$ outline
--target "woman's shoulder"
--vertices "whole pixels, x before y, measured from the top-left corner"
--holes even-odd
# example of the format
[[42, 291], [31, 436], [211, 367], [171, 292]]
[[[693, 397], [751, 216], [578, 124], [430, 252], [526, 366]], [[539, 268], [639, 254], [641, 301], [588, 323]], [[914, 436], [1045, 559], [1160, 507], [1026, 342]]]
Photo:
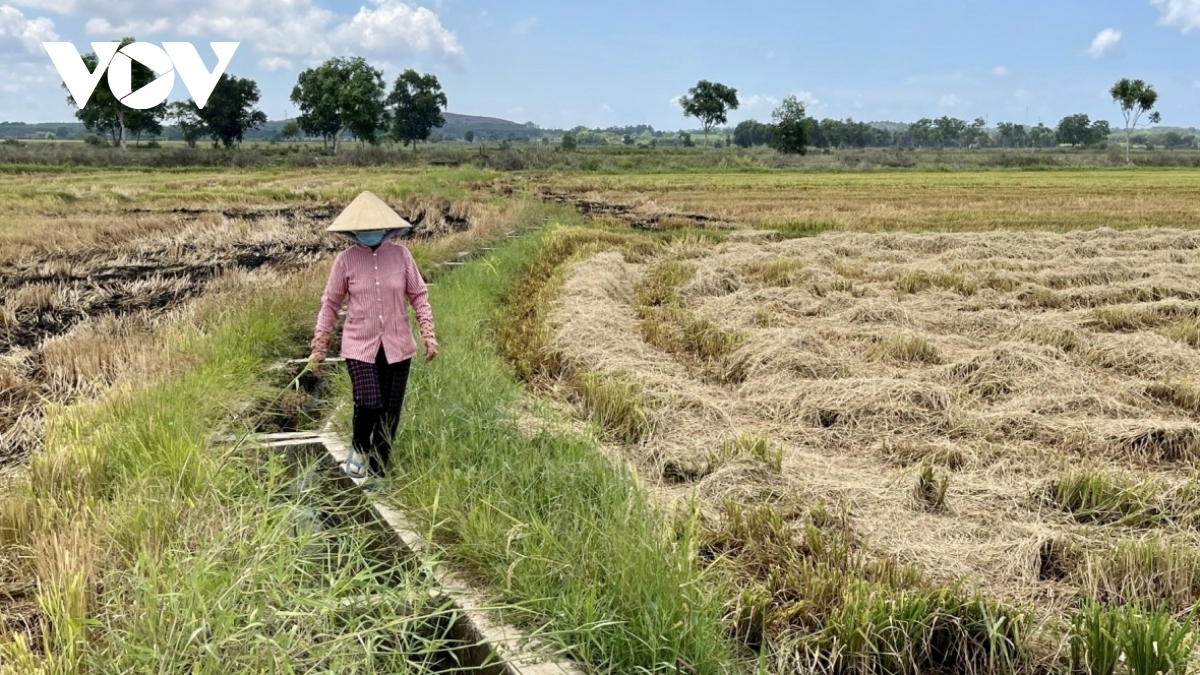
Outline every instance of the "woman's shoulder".
[[400, 243], [392, 241], [388, 241], [383, 244], [383, 246], [387, 247], [396, 253], [406, 258], [411, 258], [411, 252], [406, 246]]

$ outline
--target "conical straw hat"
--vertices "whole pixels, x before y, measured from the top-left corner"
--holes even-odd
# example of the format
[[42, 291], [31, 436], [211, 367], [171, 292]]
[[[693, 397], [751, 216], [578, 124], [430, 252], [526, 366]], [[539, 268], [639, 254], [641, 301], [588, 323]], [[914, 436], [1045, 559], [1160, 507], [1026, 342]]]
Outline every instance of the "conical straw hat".
[[350, 203], [326, 230], [330, 232], [351, 232], [367, 230], [391, 230], [412, 228], [412, 225], [401, 217], [383, 201], [372, 193], [364, 191]]

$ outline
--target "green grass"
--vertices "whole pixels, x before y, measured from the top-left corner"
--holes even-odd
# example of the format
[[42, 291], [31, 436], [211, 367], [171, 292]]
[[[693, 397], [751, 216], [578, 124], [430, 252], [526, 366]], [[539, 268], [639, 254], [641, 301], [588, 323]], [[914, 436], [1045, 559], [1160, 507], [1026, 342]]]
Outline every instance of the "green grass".
[[742, 434], [737, 437], [726, 439], [716, 451], [710, 454], [710, 465], [715, 468], [736, 460], [746, 458], [757, 460], [777, 473], [782, 470], [783, 454], [783, 447], [773, 446], [767, 438], [752, 434]]
[[[344, 511], [346, 506], [316, 488], [303, 493], [278, 460], [248, 451], [211, 447], [208, 436], [238, 402], [266, 394], [265, 366], [292, 351], [309, 330], [316, 289], [304, 286], [270, 295], [253, 294], [225, 303], [211, 315], [164, 335], [162, 348], [174, 356], [172, 373], [51, 414], [46, 449], [32, 459], [28, 481], [5, 493], [0, 508], [0, 550], [26, 552], [22, 559], [37, 579], [46, 656], [35, 654], [24, 639], [0, 642], [0, 660], [15, 673], [154, 672], [183, 668], [190, 673], [318, 672], [421, 672], [445, 640], [429, 633], [441, 609], [412, 601], [428, 595], [428, 583], [406, 573], [400, 560], [360, 526], [336, 525], [315, 533], [306, 523], [304, 506]], [[350, 602], [351, 598], [375, 595], [379, 601], [372, 605]]]
[[869, 345], [867, 352], [874, 358], [902, 364], [924, 364], [935, 365], [943, 362], [943, 358], [936, 346], [925, 335], [903, 333], [890, 335]]
[[1027, 664], [1026, 641], [1029, 619], [1016, 610], [950, 586], [937, 586], [925, 580], [919, 569], [891, 559], [866, 555], [854, 543], [854, 534], [819, 506], [788, 515], [770, 506], [744, 506], [728, 501], [718, 521], [702, 528], [701, 553], [717, 576], [729, 575], [731, 584], [740, 589], [730, 603], [729, 616], [737, 639], [769, 656], [771, 672], [808, 672], [871, 675], [879, 673], [970, 672], [1021, 672]]
[[1078, 522], [1131, 525], [1151, 525], [1162, 521], [1167, 517], [1162, 511], [1161, 495], [1162, 490], [1152, 482], [1135, 480], [1131, 477], [1091, 471], [1069, 471], [1048, 487], [1047, 498], [1056, 507], [1071, 514]]
[[[680, 288], [695, 276], [695, 266], [685, 261], [671, 258], [654, 265], [634, 288], [635, 302], [643, 338], [649, 344], [680, 359], [684, 364], [699, 369], [707, 378], [720, 383], [737, 383], [745, 379], [744, 368], [732, 358], [743, 342], [743, 336], [724, 329], [710, 319], [696, 315], [686, 307], [679, 293]], [[684, 246], [676, 255], [688, 255], [694, 247]], [[705, 242], [696, 242], [695, 246], [704, 247]]]
[[1069, 641], [1070, 645], [1069, 664], [1072, 672], [1090, 675], [1113, 675], [1121, 665], [1129, 675], [1181, 675], [1187, 672], [1196, 638], [1191, 626], [1191, 616], [1180, 622], [1163, 608], [1144, 610], [1135, 605], [1119, 607], [1111, 607], [1090, 601], [1073, 615]]
[[395, 481], [394, 497], [445, 547], [447, 555], [489, 586], [499, 601], [521, 607], [532, 622], [548, 624], [554, 638], [574, 657], [606, 673], [675, 672], [677, 662], [687, 662], [699, 673], [718, 673], [730, 662], [730, 648], [723, 637], [719, 604], [701, 584], [700, 574], [689, 556], [690, 540], [678, 541], [650, 508], [632, 476], [599, 453], [588, 439], [546, 430], [529, 436], [517, 427], [512, 412], [522, 395], [511, 368], [495, 350], [485, 318], [498, 312], [501, 292], [534, 262], [547, 239], [533, 234], [500, 249], [485, 262], [474, 262], [439, 280], [432, 294], [443, 351], [436, 363], [415, 368], [404, 424], [395, 449], [395, 467], [404, 474]]
[[949, 477], [936, 471], [931, 464], [922, 467], [912, 493], [914, 500], [920, 508], [933, 512], [940, 512], [946, 509], [946, 498], [949, 486]]

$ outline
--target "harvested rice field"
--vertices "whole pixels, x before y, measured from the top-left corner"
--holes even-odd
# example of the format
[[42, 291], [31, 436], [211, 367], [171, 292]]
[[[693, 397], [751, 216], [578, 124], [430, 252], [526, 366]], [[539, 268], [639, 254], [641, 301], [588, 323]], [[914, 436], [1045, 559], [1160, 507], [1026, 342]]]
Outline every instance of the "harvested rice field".
[[[1127, 232], [1099, 231], [926, 234], [827, 232], [811, 238], [777, 240], [778, 232], [742, 230], [723, 241], [685, 237], [649, 256], [605, 249], [569, 266], [551, 317], [554, 349], [571, 369], [624, 386], [609, 416], [595, 415], [600, 396], [582, 397], [594, 420], [630, 419], [636, 434], [607, 433], [616, 454], [634, 465], [666, 512], [699, 510], [711, 528], [701, 558], [731, 574], [742, 590], [733, 603], [748, 643], [800, 641], [810, 647], [793, 652], [857, 671], [851, 662], [830, 660], [830, 646], [812, 647], [812, 634], [828, 628], [856, 596], [831, 569], [874, 585], [885, 599], [929, 587], [958, 587], [965, 597], [977, 592], [1037, 628], [1025, 642], [1042, 665], [1065, 659], [1069, 618], [1085, 600], [1187, 611], [1200, 600], [1200, 487], [1193, 468], [1200, 455], [1200, 232], [1173, 229]], [[818, 582], [840, 599], [822, 609]]]
[[645, 229], [678, 229], [703, 224], [709, 227], [752, 227], [777, 229], [793, 233], [813, 233], [826, 230], [876, 231], [914, 230], [931, 231], [974, 231], [1003, 229], [1060, 231], [1085, 228], [1196, 227], [1199, 215], [1194, 196], [1200, 172], [1189, 169], [1156, 171], [1122, 170], [1094, 171], [853, 172], [667, 173], [659, 175], [562, 175], [534, 176], [526, 179], [530, 188], [549, 200], [573, 205], [582, 212], [628, 223]]
[[[335, 170], [0, 172], [0, 673], [144, 671], [176, 652], [198, 672], [445, 672], [420, 660], [441, 648], [399, 641], [429, 616], [404, 600], [429, 591], [362, 531], [334, 526], [313, 538], [296, 534], [296, 485], [268, 460], [213, 442], [217, 430], [285, 431], [350, 428], [349, 383], [344, 374], [290, 378], [270, 365], [304, 356], [330, 256], [345, 245], [322, 230], [358, 190], [374, 190], [417, 226], [410, 244], [423, 270], [439, 265], [431, 292], [443, 353], [433, 364], [416, 360], [392, 476], [374, 493], [404, 511], [446, 564], [484, 589], [490, 609], [590, 672], [839, 674], [1174, 673], [1196, 645], [1192, 612], [1200, 599], [1200, 257], [1195, 171], [560, 174], [339, 168]], [[340, 608], [364, 595], [373, 602], [346, 617]], [[1122, 652], [1128, 665], [1106, 669], [1104, 659]], [[340, 548], [314, 560], [313, 543]]]
[[437, 194], [416, 194], [406, 181], [388, 185], [380, 174], [348, 171], [319, 179], [303, 173], [257, 174], [185, 173], [165, 183], [151, 174], [116, 172], [50, 174], [33, 181], [26, 174], [0, 175], [0, 195], [7, 195], [0, 209], [0, 467], [26, 458], [43, 437], [42, 408], [45, 402], [63, 403], [93, 395], [121, 379], [138, 378], [154, 369], [141, 358], [158, 328], [190, 320], [191, 301], [209, 291], [255, 286], [268, 293], [342, 248], [344, 243], [322, 231], [341, 208], [334, 203], [363, 183], [390, 197], [397, 209], [415, 224], [414, 241], [463, 239], [492, 231], [503, 219], [503, 208]]

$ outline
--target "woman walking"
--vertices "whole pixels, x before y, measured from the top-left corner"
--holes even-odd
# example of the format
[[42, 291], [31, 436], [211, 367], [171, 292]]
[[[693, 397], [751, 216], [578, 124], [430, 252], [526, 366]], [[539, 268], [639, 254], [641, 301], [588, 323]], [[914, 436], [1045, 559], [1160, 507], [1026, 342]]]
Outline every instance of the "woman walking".
[[438, 349], [427, 289], [411, 254], [405, 246], [389, 241], [390, 236], [413, 227], [371, 192], [362, 192], [338, 217], [327, 231], [343, 233], [355, 242], [335, 258], [317, 319], [310, 360], [316, 369], [325, 358], [336, 319], [345, 299], [349, 297], [340, 348], [350, 374], [354, 407], [352, 452], [344, 469], [352, 478], [365, 478], [363, 458], [369, 460], [369, 473], [374, 476], [385, 475], [405, 395], [411, 362], [417, 351], [404, 303], [411, 304], [418, 320], [426, 362], [435, 359]]

